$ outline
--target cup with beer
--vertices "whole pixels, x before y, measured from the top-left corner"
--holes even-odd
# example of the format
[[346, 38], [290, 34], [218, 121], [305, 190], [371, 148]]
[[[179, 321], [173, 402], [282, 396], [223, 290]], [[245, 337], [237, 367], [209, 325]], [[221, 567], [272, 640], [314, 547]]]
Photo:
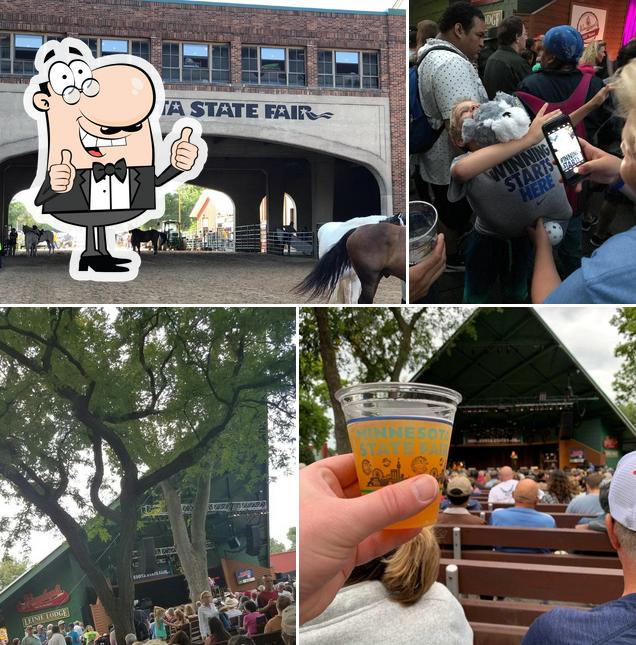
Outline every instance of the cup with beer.
[[344, 388], [335, 393], [346, 418], [349, 437], [356, 463], [356, 469], [361, 494], [369, 494], [382, 487], [422, 474], [430, 474], [438, 480], [440, 490], [436, 502], [412, 517], [387, 527], [391, 529], [415, 528], [435, 524], [441, 497], [441, 487], [445, 471], [455, 413], [462, 398], [458, 392], [439, 386], [415, 383], [367, 383]]

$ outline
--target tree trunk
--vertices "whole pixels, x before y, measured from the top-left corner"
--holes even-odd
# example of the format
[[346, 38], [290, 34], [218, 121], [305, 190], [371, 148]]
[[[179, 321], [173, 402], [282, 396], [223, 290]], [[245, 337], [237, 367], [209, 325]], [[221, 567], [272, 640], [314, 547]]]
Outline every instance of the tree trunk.
[[197, 486], [197, 491], [193, 504], [191, 523], [192, 540], [190, 538], [181, 504], [180, 492], [172, 480], [166, 480], [160, 484], [164, 497], [175, 547], [187, 582], [191, 601], [195, 604], [203, 591], [209, 591], [205, 527], [210, 488], [210, 472], [208, 471], [198, 477]]
[[327, 308], [316, 307], [314, 308], [319, 334], [319, 347], [322, 363], [323, 372], [328, 389], [334, 415], [334, 430], [336, 441], [336, 449], [339, 454], [351, 453], [351, 447], [348, 435], [345, 417], [339, 402], [335, 396], [335, 392], [342, 387], [336, 360], [336, 355], [331, 336]]

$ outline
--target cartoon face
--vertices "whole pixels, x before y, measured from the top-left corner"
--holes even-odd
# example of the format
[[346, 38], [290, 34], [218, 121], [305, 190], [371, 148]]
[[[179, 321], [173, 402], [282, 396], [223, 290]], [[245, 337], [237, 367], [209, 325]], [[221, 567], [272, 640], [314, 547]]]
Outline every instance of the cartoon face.
[[45, 91], [43, 85], [33, 98], [33, 105], [37, 110], [46, 112], [49, 137], [48, 167], [60, 163], [63, 149], [71, 152], [73, 165], [77, 168], [90, 168], [96, 160], [103, 164], [114, 163], [123, 157], [129, 166], [149, 166], [154, 164], [154, 152], [151, 129], [148, 118], [155, 104], [155, 92], [151, 80], [143, 70], [131, 65], [121, 64], [107, 65], [93, 69], [80, 57], [67, 63], [59, 60], [50, 66]]

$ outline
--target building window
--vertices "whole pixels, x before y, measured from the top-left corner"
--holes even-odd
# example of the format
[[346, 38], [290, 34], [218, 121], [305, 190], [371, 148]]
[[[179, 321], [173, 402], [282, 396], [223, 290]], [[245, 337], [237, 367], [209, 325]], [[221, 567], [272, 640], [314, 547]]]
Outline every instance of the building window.
[[34, 61], [38, 49], [43, 43], [44, 37], [40, 35], [14, 34], [14, 60], [13, 73], [21, 75], [31, 75], [35, 73]]
[[242, 48], [242, 82], [251, 84], [274, 85], [304, 86], [306, 82], [305, 69], [305, 49], [270, 47], [246, 46]]
[[210, 45], [198, 43], [162, 43], [162, 79], [167, 82], [230, 83], [229, 58], [229, 48], [228, 44], [218, 45]]
[[319, 50], [318, 55], [318, 82], [320, 87], [353, 88], [370, 88], [375, 89], [379, 88], [379, 77], [378, 54], [374, 52], [341, 51]]
[[103, 38], [81, 37], [80, 40], [86, 44], [89, 48], [94, 57], [111, 55], [116, 54], [131, 54], [150, 61], [149, 40], [134, 40], [107, 38]]
[[11, 74], [11, 57], [10, 52], [11, 48], [10, 39], [11, 39], [10, 34], [4, 33], [0, 33], [0, 73], [5, 74]]

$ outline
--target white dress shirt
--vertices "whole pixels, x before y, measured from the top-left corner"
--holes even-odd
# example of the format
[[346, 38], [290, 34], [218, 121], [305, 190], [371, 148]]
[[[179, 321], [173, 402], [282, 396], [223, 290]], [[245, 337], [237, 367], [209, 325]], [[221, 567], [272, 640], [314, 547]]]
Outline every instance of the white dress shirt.
[[90, 200], [90, 210], [124, 210], [130, 208], [129, 174], [128, 168], [123, 183], [114, 175], [105, 175], [100, 182], [96, 182], [92, 169], [91, 173]]

